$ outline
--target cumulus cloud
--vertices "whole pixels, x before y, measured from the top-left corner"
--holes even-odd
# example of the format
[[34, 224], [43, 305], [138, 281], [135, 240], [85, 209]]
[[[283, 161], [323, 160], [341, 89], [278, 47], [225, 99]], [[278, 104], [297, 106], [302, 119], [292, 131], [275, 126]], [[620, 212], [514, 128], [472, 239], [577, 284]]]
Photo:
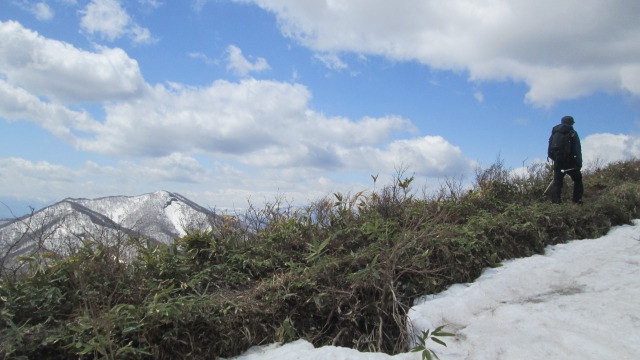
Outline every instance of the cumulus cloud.
[[220, 62], [218, 60], [210, 57], [203, 53], [199, 52], [190, 52], [187, 54], [190, 58], [202, 60], [205, 63], [209, 65], [216, 65]]
[[[402, 163], [418, 175], [435, 176], [468, 172], [473, 165], [458, 148], [440, 137], [418, 136], [410, 120], [394, 115], [354, 119], [338, 116], [328, 116], [311, 108], [312, 93], [302, 84], [245, 78], [236, 82], [220, 80], [199, 87], [173, 83], [152, 85], [145, 82], [136, 63], [123, 50], [101, 47], [92, 52], [78, 49], [69, 44], [45, 38], [15, 22], [5, 22], [0, 24], [0, 117], [8, 121], [31, 121], [80, 150], [128, 159], [111, 167], [88, 162], [81, 169], [55, 168], [62, 178], [54, 179], [45, 174], [53, 165], [13, 159], [0, 165], [3, 176], [14, 176], [13, 186], [42, 186], [53, 193], [88, 196], [99, 191], [106, 193], [135, 193], [140, 178], [158, 184], [171, 183], [171, 188], [180, 191], [178, 184], [216, 182], [238, 192], [284, 189], [301, 195], [343, 189], [327, 189], [333, 183], [326, 181], [328, 174], [391, 172]], [[246, 176], [245, 187], [240, 187], [237, 180], [230, 181], [216, 171], [227, 173], [239, 172]], [[97, 101], [101, 118], [83, 109], [87, 101]], [[249, 62], [248, 71], [257, 71], [265, 66], [259, 61]], [[219, 164], [213, 169], [203, 164], [203, 159], [210, 159]], [[106, 179], [117, 180], [118, 189], [108, 188], [116, 185]], [[42, 176], [52, 181], [45, 186]], [[3, 173], [3, 167], [13, 169]]]
[[65, 194], [64, 197], [74, 196], [89, 197], [118, 193], [139, 194], [141, 190], [137, 188], [137, 184], [147, 182], [158, 184], [177, 183], [193, 184], [206, 182], [211, 179], [211, 172], [202, 167], [197, 160], [192, 157], [181, 154], [171, 154], [166, 157], [123, 161], [111, 166], [106, 166], [91, 162], [87, 162], [76, 168], [72, 168], [47, 161], [33, 161], [15, 157], [0, 159], [0, 181], [5, 184], [0, 195], [43, 199], [51, 201], [59, 201], [58, 194]]
[[40, 179], [63, 181], [71, 181], [73, 178], [73, 173], [66, 168], [62, 166], [43, 161], [34, 162], [19, 158], [12, 157], [10, 158], [0, 159], [0, 167], [4, 178], [7, 174], [16, 173], [20, 173], [22, 176]]
[[59, 104], [42, 102], [37, 96], [29, 93], [21, 88], [15, 87], [0, 79], [0, 117], [11, 121], [20, 120], [26, 120], [38, 124], [56, 136], [72, 144], [76, 144], [78, 138], [74, 135], [74, 131], [87, 132], [96, 132], [99, 128], [99, 124], [92, 119], [85, 111], [73, 111]]
[[348, 167], [361, 170], [371, 169], [384, 173], [390, 173], [399, 167], [407, 167], [413, 173], [430, 177], [467, 174], [478, 165], [464, 156], [460, 148], [453, 145], [440, 136], [424, 136], [419, 138], [396, 140], [391, 142], [386, 146], [377, 148], [364, 146], [344, 150], [350, 154], [344, 157], [350, 160]]
[[[65, 197], [74, 195], [83, 196], [78, 191], [80, 187], [78, 183], [80, 178], [80, 172], [63, 166], [45, 161], [32, 161], [20, 158], [13, 157], [9, 158], [0, 158], [0, 180], [3, 184], [1, 196], [10, 196], [19, 199], [28, 199], [32, 200], [37, 199], [42, 202], [58, 201]], [[63, 198], [52, 198], [52, 196], [61, 196], [56, 194], [68, 194], [61, 197]]]
[[135, 24], [130, 27], [129, 32], [133, 41], [136, 43], [148, 44], [157, 41], [152, 35], [148, 28], [144, 28], [136, 24]]
[[466, 171], [469, 167], [459, 166], [466, 161], [459, 150], [440, 138], [424, 138], [414, 141], [397, 141], [385, 145], [393, 134], [410, 134], [415, 130], [409, 121], [397, 116], [375, 118], [365, 117], [356, 121], [342, 117], [329, 117], [309, 109], [310, 93], [303, 85], [247, 79], [237, 83], [219, 80], [206, 87], [169, 86], [157, 85], [132, 101], [118, 101], [104, 105], [105, 119], [98, 121], [85, 112], [71, 110], [55, 103], [47, 103], [25, 90], [0, 81], [0, 115], [8, 119], [27, 119], [39, 124], [61, 138], [82, 150], [111, 155], [162, 158], [175, 154], [204, 153], [239, 163], [264, 168], [303, 168], [333, 170], [369, 170], [389, 171], [399, 163], [414, 165], [417, 172], [435, 175], [453, 171]]
[[33, 94], [48, 97], [62, 102], [75, 103], [90, 101], [106, 101], [134, 97], [138, 96], [146, 87], [136, 60], [130, 59], [122, 49], [101, 47], [95, 53], [78, 49], [67, 43], [45, 38], [33, 31], [26, 29], [19, 23], [12, 21], [0, 22], [0, 73], [10, 82], [23, 88]]
[[633, 135], [615, 134], [601, 133], [587, 136], [582, 142], [582, 150], [585, 163], [590, 164], [607, 164], [613, 162], [631, 159], [640, 159], [640, 137]]
[[322, 54], [328, 53], [349, 52], [378, 55], [401, 61], [418, 61], [435, 69], [467, 71], [471, 81], [502, 81], [507, 80], [526, 83], [529, 87], [525, 100], [536, 106], [550, 106], [560, 100], [575, 98], [602, 91], [609, 92], [625, 91], [639, 96], [640, 58], [640, 22], [636, 21], [640, 10], [640, 3], [635, 0], [623, 0], [612, 2], [604, 0], [570, 0], [559, 2], [552, 0], [477, 1], [459, 0], [444, 1], [434, 0], [408, 0], [390, 4], [385, 0], [328, 1], [324, 0], [235, 0], [241, 2], [254, 3], [276, 15], [283, 34]]
[[129, 174], [127, 175], [137, 179], [146, 179], [147, 181], [158, 182], [200, 183], [206, 182], [210, 175], [208, 171], [194, 158], [191, 156], [179, 153], [173, 153], [166, 156], [157, 158], [144, 158], [139, 161], [133, 162], [127, 161], [122, 163], [119, 167], [122, 168], [122, 175]]
[[140, 26], [134, 22], [126, 11], [121, 5], [119, 0], [92, 0], [81, 13], [82, 14], [81, 23], [81, 28], [91, 34], [97, 34], [109, 41], [113, 41], [123, 36], [129, 36], [135, 43], [148, 43], [156, 41], [151, 35], [149, 30]]
[[54, 12], [47, 4], [43, 2], [39, 2], [34, 5], [32, 11], [38, 20], [45, 20], [43, 21], [51, 20], [54, 16]]
[[188, 87], [175, 84], [171, 87], [157, 85], [145, 97], [132, 102], [119, 102], [105, 106], [106, 116], [104, 122], [92, 138], [78, 138], [77, 142], [82, 149], [102, 153], [118, 155], [165, 156], [174, 152], [203, 152], [249, 165], [261, 167], [309, 167], [323, 169], [338, 169], [351, 162], [343, 157], [352, 153], [344, 150], [364, 146], [378, 147], [393, 134], [410, 132], [414, 129], [408, 120], [395, 116], [376, 118], [363, 118], [356, 121], [341, 117], [328, 117], [309, 109], [310, 93], [303, 85], [251, 79], [246, 79], [238, 83], [219, 80], [206, 87]]
[[37, 19], [41, 21], [48, 21], [52, 19], [55, 15], [54, 11], [49, 5], [44, 2], [35, 2], [23, 0], [18, 1], [14, 1], [14, 4], [24, 10], [32, 14]]
[[[146, 184], [153, 184], [154, 189], [169, 189], [180, 193], [205, 206], [210, 206], [222, 211], [226, 209], [233, 211], [247, 206], [248, 200], [261, 207], [263, 201], [272, 201], [276, 195], [274, 189], [285, 191], [287, 199], [300, 201], [315, 200], [335, 191], [348, 192], [353, 188], [362, 189], [363, 185], [342, 181], [338, 183], [303, 169], [291, 169], [267, 171], [242, 170], [237, 167], [221, 162], [216, 162], [211, 169], [204, 168], [196, 158], [179, 154], [173, 154], [166, 157], [150, 159], [135, 159], [119, 162], [113, 165], [103, 165], [93, 162], [87, 162], [77, 167], [70, 167], [46, 161], [33, 161], [16, 157], [0, 159], [0, 182], [6, 185], [0, 189], [0, 197], [4, 203], [8, 199], [28, 199], [30, 203], [44, 204], [62, 200], [67, 197], [85, 197], [92, 198], [115, 194], [128, 195], [138, 195], [149, 191]], [[207, 184], [206, 190], [197, 190], [196, 184]], [[10, 208], [16, 211], [26, 211], [26, 209]]]
[[388, 153], [384, 155], [389, 166], [396, 164], [398, 159], [403, 159], [405, 164], [410, 164], [415, 171], [422, 174], [428, 174], [432, 176], [437, 176], [468, 173], [475, 165], [475, 163], [465, 158], [462, 153], [461, 149], [451, 144], [443, 138], [439, 136], [426, 136], [417, 139], [409, 140], [400, 140], [392, 143], [389, 147]]
[[81, 27], [90, 33], [97, 33], [103, 36], [108, 40], [112, 41], [120, 37], [125, 34], [131, 20], [129, 15], [121, 6], [118, 0], [92, 0], [82, 12]]
[[240, 76], [246, 76], [250, 73], [255, 72], [261, 72], [269, 69], [270, 68], [267, 62], [264, 58], [259, 57], [253, 63], [248, 60], [242, 53], [241, 49], [231, 44], [227, 49], [228, 57], [228, 62], [227, 69], [232, 71]]

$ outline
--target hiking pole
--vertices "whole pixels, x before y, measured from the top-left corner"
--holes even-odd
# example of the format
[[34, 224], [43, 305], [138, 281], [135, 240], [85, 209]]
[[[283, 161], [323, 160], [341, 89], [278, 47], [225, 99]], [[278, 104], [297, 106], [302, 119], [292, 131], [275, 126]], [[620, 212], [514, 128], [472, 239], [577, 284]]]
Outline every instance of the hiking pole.
[[[543, 196], [546, 195], [547, 192], [552, 185], [554, 181], [553, 178], [552, 180], [543, 193]], [[562, 174], [565, 174], [570, 171], [576, 169], [574, 168], [570, 168], [572, 169], [560, 170]]]
[[543, 196], [545, 196], [547, 192], [552, 185], [554, 181], [553, 178], [552, 180], [548, 186], [547, 186], [542, 195]]

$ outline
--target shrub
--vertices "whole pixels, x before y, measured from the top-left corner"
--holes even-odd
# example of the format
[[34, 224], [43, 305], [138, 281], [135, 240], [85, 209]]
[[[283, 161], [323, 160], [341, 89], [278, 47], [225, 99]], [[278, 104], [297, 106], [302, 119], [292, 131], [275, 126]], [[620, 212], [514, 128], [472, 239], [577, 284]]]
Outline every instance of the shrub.
[[301, 208], [293, 208], [280, 199], [260, 209], [250, 206], [242, 222], [228, 218], [213, 227], [213, 231], [189, 233], [168, 247], [133, 238], [123, 242], [102, 242], [87, 240], [67, 258], [22, 258], [24, 273], [5, 272], [0, 284], [0, 354], [6, 358], [154, 358], [158, 359], [227, 357], [239, 354], [251, 346], [304, 338], [316, 345], [349, 346], [363, 351], [402, 352], [413, 342], [408, 331], [407, 312], [416, 297], [437, 292], [454, 283], [473, 281], [486, 266], [498, 266], [501, 260], [543, 252], [545, 246], [573, 239], [601, 236], [612, 226], [627, 223], [640, 213], [640, 173], [638, 161], [633, 160], [585, 172], [585, 205], [554, 205], [542, 197], [550, 175], [548, 166], [531, 166], [525, 175], [515, 176], [499, 162], [485, 170], [478, 170], [472, 191], [466, 193], [457, 182], [448, 179], [436, 196], [419, 198], [410, 188], [414, 177], [399, 172], [392, 184], [375, 191], [331, 195]]

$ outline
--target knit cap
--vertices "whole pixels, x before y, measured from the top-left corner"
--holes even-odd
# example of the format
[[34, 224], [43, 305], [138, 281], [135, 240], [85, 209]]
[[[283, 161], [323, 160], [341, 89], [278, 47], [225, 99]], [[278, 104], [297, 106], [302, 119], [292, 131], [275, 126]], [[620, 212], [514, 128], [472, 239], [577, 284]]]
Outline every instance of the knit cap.
[[562, 124], [573, 125], [575, 122], [572, 116], [564, 116], [561, 120], [561, 122]]

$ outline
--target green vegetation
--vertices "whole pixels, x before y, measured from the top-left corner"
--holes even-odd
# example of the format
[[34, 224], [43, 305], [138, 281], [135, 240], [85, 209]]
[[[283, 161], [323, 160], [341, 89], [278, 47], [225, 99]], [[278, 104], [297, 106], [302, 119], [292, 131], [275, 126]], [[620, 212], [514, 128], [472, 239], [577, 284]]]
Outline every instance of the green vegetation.
[[418, 339], [420, 345], [416, 346], [411, 352], [422, 352], [422, 360], [431, 360], [434, 358], [439, 359], [435, 351], [429, 348], [427, 344], [430, 340], [436, 343], [446, 347], [446, 343], [439, 338], [442, 337], [454, 336], [455, 334], [444, 331], [445, 325], [443, 325], [438, 327], [431, 332], [430, 329], [423, 331], [421, 336]]
[[[446, 180], [437, 194], [418, 196], [411, 189], [412, 178], [399, 171], [393, 183], [378, 190], [350, 195], [334, 194], [298, 210], [278, 200], [259, 209], [250, 206], [243, 222], [227, 215], [209, 232], [192, 232], [169, 247], [151, 245], [143, 239], [126, 239], [116, 242], [87, 241], [70, 256], [59, 259], [49, 253], [37, 253], [25, 259], [28, 270], [18, 273], [3, 270], [0, 286], [0, 356], [7, 358], [48, 358], [162, 359], [230, 357], [255, 345], [305, 338], [317, 346], [330, 344], [386, 353], [405, 352], [413, 342], [428, 339], [409, 332], [406, 314], [415, 297], [444, 290], [449, 284], [473, 281], [487, 266], [496, 266], [504, 259], [526, 256], [542, 252], [546, 245], [601, 236], [613, 226], [628, 223], [640, 214], [640, 161], [632, 160], [585, 172], [585, 204], [553, 205], [541, 195], [551, 179], [549, 169], [541, 165], [530, 168], [527, 175], [513, 178], [500, 161], [485, 170], [478, 170], [472, 191], [466, 191], [454, 180]], [[571, 180], [562, 195], [570, 196]]]

